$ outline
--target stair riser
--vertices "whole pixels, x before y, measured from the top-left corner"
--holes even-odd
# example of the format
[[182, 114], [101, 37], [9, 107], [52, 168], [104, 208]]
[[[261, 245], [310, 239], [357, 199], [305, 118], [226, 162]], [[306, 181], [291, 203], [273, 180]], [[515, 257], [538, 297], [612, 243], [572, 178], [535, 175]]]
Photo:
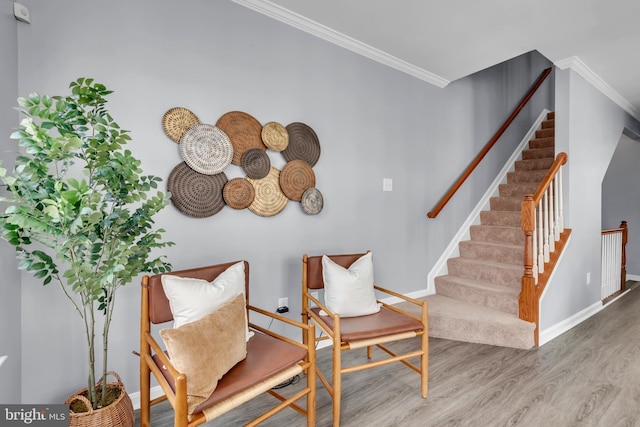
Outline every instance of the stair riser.
[[547, 147], [525, 150], [522, 151], [522, 159], [525, 160], [533, 159], [548, 158], [553, 158], [555, 154], [555, 146], [550, 146], [552, 147]]
[[521, 208], [522, 199], [518, 198], [506, 197], [492, 197], [490, 200], [490, 209], [493, 211], [515, 211], [520, 212]]
[[481, 224], [484, 225], [502, 226], [513, 227], [521, 227], [521, 215], [519, 211], [482, 211], [480, 214]]
[[462, 241], [459, 245], [460, 256], [464, 258], [479, 259], [505, 263], [521, 266], [523, 265], [524, 253], [523, 247], [504, 246], [494, 245], [485, 245], [472, 241]]
[[450, 275], [468, 278], [504, 286], [511, 286], [516, 288], [520, 288], [523, 273], [523, 269], [515, 266], [507, 266], [479, 265], [476, 263], [468, 263], [464, 258], [452, 258], [447, 261], [448, 271]]
[[469, 286], [448, 280], [446, 276], [436, 277], [435, 283], [437, 294], [480, 305], [505, 312], [510, 314], [517, 315], [518, 311], [518, 297], [512, 290], [510, 293], [508, 287], [505, 292], [485, 291], [473, 286]]
[[550, 129], [544, 129], [536, 130], [535, 132], [535, 136], [536, 138], [540, 138], [553, 137], [554, 135], [554, 129], [552, 128]]
[[554, 128], [555, 126], [555, 120], [551, 119], [552, 120], [546, 120], [541, 123], [541, 128], [543, 129]]
[[[522, 327], [517, 330], [505, 328], [497, 328], [495, 324], [490, 322], [462, 320], [430, 313], [429, 318], [429, 336], [439, 338], [470, 342], [474, 342], [499, 346], [508, 346], [513, 348], [528, 349], [534, 345], [533, 336], [533, 329], [526, 327]], [[480, 341], [478, 337], [484, 337]]]
[[470, 228], [470, 232], [471, 240], [494, 243], [499, 243], [515, 245], [524, 245], [524, 234], [522, 230], [518, 228], [506, 227], [490, 227], [479, 225], [472, 225]]
[[515, 167], [514, 167], [516, 171], [521, 171], [544, 170], [548, 170], [552, 166], [554, 159], [553, 157], [547, 157], [541, 158], [522, 160], [515, 161]]
[[499, 193], [501, 197], [514, 197], [523, 198], [524, 195], [529, 194], [534, 194], [540, 184], [537, 182], [532, 182], [529, 183], [503, 184], [499, 185]]
[[555, 138], [553, 137], [545, 137], [543, 138], [539, 138], [531, 139], [529, 142], [529, 149], [536, 149], [548, 147], [554, 147], [555, 145]]
[[540, 183], [546, 174], [548, 172], [544, 170], [534, 171], [523, 171], [507, 172], [507, 183], [514, 183], [535, 182]]

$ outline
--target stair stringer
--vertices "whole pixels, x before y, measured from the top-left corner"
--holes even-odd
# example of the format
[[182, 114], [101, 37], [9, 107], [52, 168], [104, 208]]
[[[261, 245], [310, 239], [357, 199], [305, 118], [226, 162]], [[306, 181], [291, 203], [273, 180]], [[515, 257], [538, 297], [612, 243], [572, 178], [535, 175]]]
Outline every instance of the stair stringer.
[[435, 286], [435, 279], [436, 277], [448, 274], [447, 261], [451, 258], [459, 255], [458, 252], [459, 243], [463, 240], [467, 240], [471, 237], [469, 230], [472, 224], [480, 224], [480, 213], [484, 210], [488, 210], [491, 197], [497, 196], [499, 192], [499, 185], [507, 182], [507, 173], [515, 170], [515, 161], [522, 159], [522, 153], [528, 146], [529, 141], [535, 138], [535, 132], [541, 127], [541, 123], [545, 120], [550, 110], [544, 108], [525, 135], [503, 168], [461, 226], [428, 274], [427, 279], [427, 295], [433, 295], [436, 293]]

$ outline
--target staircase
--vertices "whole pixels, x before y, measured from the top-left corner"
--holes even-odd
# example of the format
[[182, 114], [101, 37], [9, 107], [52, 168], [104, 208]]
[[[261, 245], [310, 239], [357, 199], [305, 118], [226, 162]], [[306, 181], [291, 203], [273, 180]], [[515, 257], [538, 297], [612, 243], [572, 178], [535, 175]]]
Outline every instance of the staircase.
[[435, 278], [436, 294], [426, 297], [429, 309], [429, 335], [434, 337], [526, 349], [533, 347], [535, 324], [518, 319], [518, 303], [523, 272], [524, 235], [521, 226], [521, 203], [525, 194], [534, 193], [554, 161], [554, 113], [550, 112], [541, 124], [541, 129], [536, 130], [535, 139], [529, 140], [528, 149], [523, 150], [520, 160], [515, 162], [514, 171], [507, 173], [507, 183], [499, 185], [499, 196], [490, 199], [490, 210], [481, 212], [479, 225], [472, 225], [469, 230], [470, 240], [459, 242], [459, 256], [447, 261], [448, 274]]

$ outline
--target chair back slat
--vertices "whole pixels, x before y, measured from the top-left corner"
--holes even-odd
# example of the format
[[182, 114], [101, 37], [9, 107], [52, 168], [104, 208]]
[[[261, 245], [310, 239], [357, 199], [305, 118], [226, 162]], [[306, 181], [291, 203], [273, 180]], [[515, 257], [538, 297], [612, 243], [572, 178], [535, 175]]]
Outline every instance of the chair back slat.
[[[166, 296], [163, 289], [160, 274], [149, 277], [148, 283], [149, 289], [148, 295], [149, 319], [153, 324], [159, 324], [173, 320], [168, 298]], [[185, 270], [175, 271], [162, 274], [174, 275], [184, 277], [194, 278], [212, 281], [229, 267], [240, 261], [235, 261], [227, 263]], [[244, 261], [245, 267], [245, 295], [248, 301], [249, 293], [249, 265], [247, 261]]]
[[[323, 289], [324, 287], [322, 268], [322, 256], [304, 256], [303, 261], [306, 259], [307, 268], [306, 279], [306, 284], [309, 289]], [[364, 255], [364, 253], [358, 254], [327, 255], [330, 259], [339, 265], [345, 268], [349, 268], [354, 262]]]

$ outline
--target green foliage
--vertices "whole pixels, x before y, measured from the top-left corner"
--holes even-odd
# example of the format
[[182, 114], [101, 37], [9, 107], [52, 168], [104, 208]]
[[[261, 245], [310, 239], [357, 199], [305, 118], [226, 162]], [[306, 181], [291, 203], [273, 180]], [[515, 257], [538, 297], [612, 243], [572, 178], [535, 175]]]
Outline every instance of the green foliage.
[[[124, 147], [131, 139], [127, 130], [121, 129], [106, 109], [106, 98], [111, 92], [103, 85], [86, 78], [80, 78], [70, 84], [71, 96], [50, 96], [33, 93], [18, 100], [23, 116], [20, 130], [11, 135], [21, 148], [12, 175], [0, 167], [0, 178], [7, 187], [8, 197], [0, 199], [9, 205], [0, 219], [0, 236], [16, 248], [20, 268], [29, 271], [45, 285], [56, 281], [84, 321], [89, 349], [90, 372], [89, 383], [94, 383], [93, 328], [97, 312], [106, 318], [102, 337], [106, 346], [116, 290], [142, 272], [159, 273], [170, 271], [170, 265], [161, 257], [153, 257], [152, 252], [174, 243], [162, 241], [163, 229], [154, 229], [153, 216], [168, 204], [169, 196], [157, 190], [160, 177], [142, 174], [141, 163]], [[107, 372], [105, 351], [103, 372]], [[95, 408], [100, 405], [91, 396]]]

